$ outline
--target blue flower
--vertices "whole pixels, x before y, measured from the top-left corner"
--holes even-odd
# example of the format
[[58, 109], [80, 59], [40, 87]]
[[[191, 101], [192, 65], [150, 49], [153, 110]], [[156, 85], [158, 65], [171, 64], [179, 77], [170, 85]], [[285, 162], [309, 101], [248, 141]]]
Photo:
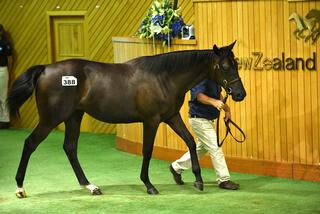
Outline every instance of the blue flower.
[[152, 18], [152, 22], [155, 24], [162, 24], [164, 19], [164, 16], [163, 16], [159, 14], [158, 14]]
[[180, 19], [178, 20], [173, 22], [171, 27], [172, 31], [174, 37], [178, 36], [181, 31], [181, 29], [185, 24], [182, 19]]

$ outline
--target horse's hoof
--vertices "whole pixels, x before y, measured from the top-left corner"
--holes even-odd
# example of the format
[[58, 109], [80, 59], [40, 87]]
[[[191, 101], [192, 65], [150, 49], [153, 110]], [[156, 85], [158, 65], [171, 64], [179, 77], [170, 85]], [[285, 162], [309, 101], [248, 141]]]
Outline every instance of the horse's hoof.
[[198, 181], [197, 181], [195, 182], [194, 183], [194, 187], [201, 191], [203, 191], [204, 187], [203, 188], [203, 183]]
[[17, 188], [16, 193], [17, 198], [26, 198], [27, 197], [26, 193], [23, 188]]
[[92, 195], [102, 195], [102, 193], [100, 189], [98, 187], [96, 190], [95, 188], [92, 192]]
[[151, 195], [155, 195], [159, 194], [159, 193], [157, 189], [153, 187], [154, 188], [149, 188], [147, 191], [147, 193]]
[[83, 186], [88, 189], [88, 191], [89, 189], [92, 195], [102, 195], [102, 193], [100, 189], [98, 189], [100, 188], [92, 184], [88, 184], [88, 185]]

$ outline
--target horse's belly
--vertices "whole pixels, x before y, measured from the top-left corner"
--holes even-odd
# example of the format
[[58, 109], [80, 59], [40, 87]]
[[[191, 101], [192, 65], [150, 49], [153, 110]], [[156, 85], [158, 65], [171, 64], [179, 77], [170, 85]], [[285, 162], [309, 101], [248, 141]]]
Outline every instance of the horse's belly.
[[98, 114], [90, 112], [85, 112], [87, 113], [94, 118], [100, 121], [102, 121], [108, 123], [126, 123], [141, 122], [141, 119], [139, 117], [120, 115]]
[[138, 113], [134, 108], [124, 104], [118, 104], [110, 102], [109, 105], [101, 105], [101, 103], [94, 105], [89, 106], [84, 108], [83, 110], [91, 116], [98, 120], [105, 122], [112, 123], [127, 123], [138, 122], [142, 121]]

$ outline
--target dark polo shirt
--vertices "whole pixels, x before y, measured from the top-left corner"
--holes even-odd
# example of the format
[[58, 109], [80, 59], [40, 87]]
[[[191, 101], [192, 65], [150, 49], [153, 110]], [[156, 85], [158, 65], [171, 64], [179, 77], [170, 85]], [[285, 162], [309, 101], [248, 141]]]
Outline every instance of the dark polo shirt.
[[221, 86], [219, 85], [211, 79], [205, 79], [197, 85], [191, 89], [191, 98], [189, 102], [189, 114], [192, 116], [203, 118], [210, 120], [216, 119], [219, 115], [219, 111], [214, 107], [210, 105], [203, 104], [197, 101], [197, 96], [199, 93], [203, 93], [209, 97], [220, 100]]

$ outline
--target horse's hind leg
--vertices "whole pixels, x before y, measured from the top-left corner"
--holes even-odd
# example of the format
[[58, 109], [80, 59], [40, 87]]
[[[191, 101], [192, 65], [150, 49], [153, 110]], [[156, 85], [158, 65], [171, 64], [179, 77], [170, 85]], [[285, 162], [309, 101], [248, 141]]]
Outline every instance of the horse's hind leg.
[[79, 139], [81, 121], [84, 113], [82, 112], [75, 112], [69, 119], [65, 121], [65, 138], [63, 147], [66, 154], [75, 173], [80, 185], [82, 185], [91, 191], [91, 194], [95, 195], [99, 195], [102, 194], [99, 188], [89, 183], [81, 167], [77, 156], [77, 153], [78, 137]]
[[25, 141], [22, 155], [18, 169], [16, 176], [17, 187], [16, 194], [17, 198], [22, 198], [26, 197], [26, 194], [23, 188], [23, 183], [25, 176], [26, 170], [31, 154], [35, 151], [37, 147], [48, 135], [52, 129], [53, 127], [49, 126], [39, 123], [37, 126]]
[[196, 149], [196, 145], [194, 139], [186, 127], [182, 119], [180, 114], [177, 114], [166, 122], [185, 142], [189, 148], [192, 166], [192, 170], [196, 178], [194, 185], [196, 188], [202, 191], [203, 189], [203, 181], [201, 176], [201, 172], [197, 156]]

